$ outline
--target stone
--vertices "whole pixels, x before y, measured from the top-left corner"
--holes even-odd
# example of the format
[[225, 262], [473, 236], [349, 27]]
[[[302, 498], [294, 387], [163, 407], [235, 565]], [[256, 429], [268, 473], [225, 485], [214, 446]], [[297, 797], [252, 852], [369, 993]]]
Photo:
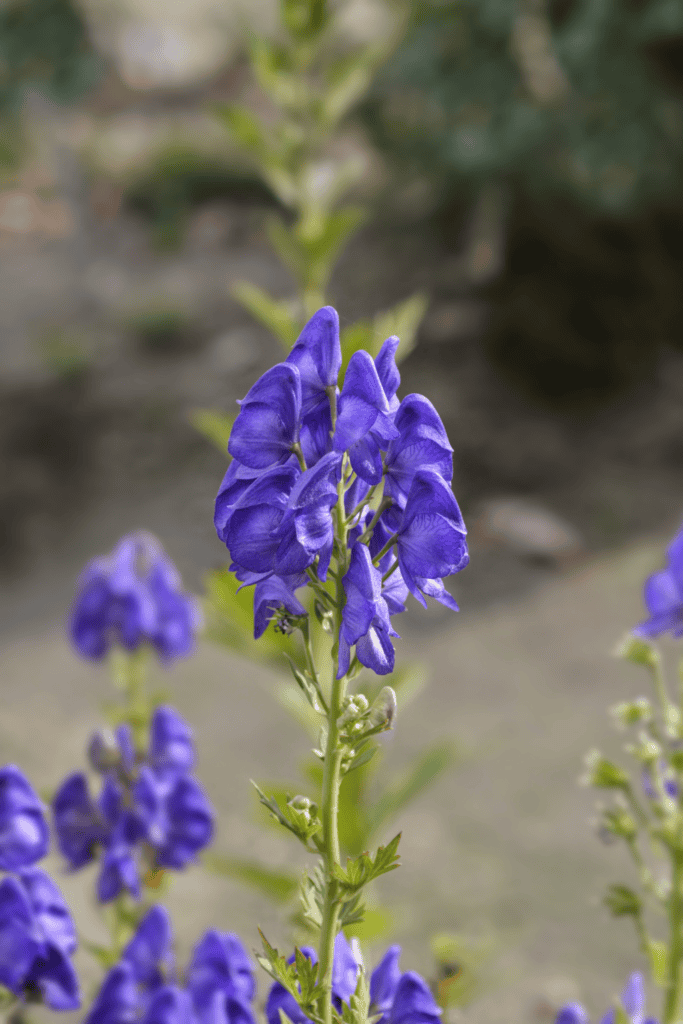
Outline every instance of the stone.
[[523, 498], [515, 497], [500, 497], [487, 500], [481, 505], [479, 515], [474, 519], [473, 530], [482, 540], [504, 545], [523, 557], [559, 563], [573, 560], [585, 553], [585, 543], [580, 533], [573, 525], [547, 509]]

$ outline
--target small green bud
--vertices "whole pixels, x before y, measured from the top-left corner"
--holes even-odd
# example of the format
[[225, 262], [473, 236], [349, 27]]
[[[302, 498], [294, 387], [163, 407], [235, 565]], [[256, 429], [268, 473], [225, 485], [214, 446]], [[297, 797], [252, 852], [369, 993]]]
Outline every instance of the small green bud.
[[302, 795], [298, 795], [288, 799], [288, 805], [296, 810], [305, 811], [309, 811], [314, 805], [310, 799]]
[[640, 698], [631, 702], [623, 702], [615, 706], [611, 709], [611, 713], [621, 727], [633, 726], [642, 723], [648, 723], [652, 720], [653, 714], [652, 704], [645, 698]]
[[629, 842], [633, 841], [637, 835], [637, 827], [636, 823], [630, 814], [625, 810], [621, 808], [614, 808], [603, 812], [602, 823], [602, 827], [607, 833], [616, 837], [621, 838]]
[[598, 788], [605, 788], [628, 789], [630, 784], [629, 776], [616, 764], [602, 757], [599, 751], [593, 749], [585, 758], [587, 773], [583, 781], [588, 785]]
[[634, 664], [650, 668], [655, 667], [660, 659], [657, 650], [651, 645], [645, 641], [630, 634], [626, 635], [615, 650], [615, 656], [622, 658]]

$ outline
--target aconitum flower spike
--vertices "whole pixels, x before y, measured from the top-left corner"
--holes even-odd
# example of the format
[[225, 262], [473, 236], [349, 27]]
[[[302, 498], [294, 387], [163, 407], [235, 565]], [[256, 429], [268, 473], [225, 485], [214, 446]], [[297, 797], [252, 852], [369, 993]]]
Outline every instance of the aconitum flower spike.
[[294, 445], [298, 442], [301, 411], [301, 382], [298, 368], [287, 363], [280, 363], [268, 370], [252, 387], [240, 404], [241, 408], [232, 428], [228, 446], [229, 453], [246, 467], [262, 470], [284, 462], [291, 455]]
[[16, 765], [10, 764], [0, 768], [0, 870], [13, 871], [30, 866], [47, 854], [49, 844], [49, 830], [44, 815], [44, 806], [21, 770]]
[[633, 630], [634, 635], [646, 638], [653, 638], [670, 631], [675, 638], [683, 637], [683, 526], [667, 549], [667, 564], [664, 569], [653, 574], [646, 580], [643, 590], [644, 601], [650, 616]]
[[458, 504], [448, 484], [434, 470], [418, 470], [414, 475], [397, 537], [398, 560], [402, 576], [411, 593], [426, 607], [423, 592], [449, 604], [441, 578], [459, 571], [467, 565], [469, 559], [465, 537], [466, 529]]
[[329, 305], [318, 310], [305, 325], [286, 362], [296, 367], [301, 377], [302, 397], [302, 408], [304, 417], [322, 403], [327, 401], [327, 388], [336, 386], [342, 360], [339, 333], [339, 319], [336, 310]]
[[110, 555], [96, 558], [87, 565], [79, 581], [78, 593], [71, 612], [70, 633], [72, 642], [79, 655], [94, 660], [102, 660], [115, 645], [131, 652], [148, 643], [154, 648], [162, 661], [167, 663], [192, 652], [201, 621], [199, 605], [195, 598], [182, 590], [179, 575], [158, 541], [148, 533], [140, 532], [125, 536]]

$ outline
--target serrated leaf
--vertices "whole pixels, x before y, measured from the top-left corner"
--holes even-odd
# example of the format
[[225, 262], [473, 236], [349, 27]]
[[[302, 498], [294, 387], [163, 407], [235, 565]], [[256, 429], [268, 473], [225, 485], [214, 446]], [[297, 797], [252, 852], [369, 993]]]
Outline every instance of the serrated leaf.
[[442, 741], [435, 744], [420, 755], [394, 785], [390, 791], [380, 798], [374, 808], [370, 810], [370, 818], [369, 835], [374, 834], [429, 786], [437, 777], [454, 763], [457, 753], [451, 741]]
[[322, 824], [317, 815], [311, 814], [307, 816], [305, 812], [294, 807], [288, 802], [281, 807], [273, 797], [267, 797], [255, 782], [251, 780], [262, 804], [270, 813], [275, 820], [299, 839], [308, 850], [308, 842], [321, 830]]
[[371, 881], [390, 871], [395, 870], [399, 865], [399, 857], [397, 850], [401, 836], [400, 832], [384, 847], [380, 846], [374, 857], [365, 852], [354, 859], [348, 858], [345, 870], [339, 865], [333, 865], [332, 873], [341, 885], [343, 890], [350, 893], [355, 893]]
[[642, 902], [637, 894], [633, 890], [626, 886], [619, 884], [609, 885], [607, 893], [604, 898], [604, 903], [614, 916], [618, 917], [623, 916], [638, 916], [642, 910]]
[[300, 329], [299, 318], [295, 315], [292, 302], [288, 300], [276, 300], [272, 298], [262, 289], [247, 282], [236, 282], [231, 289], [231, 293], [236, 300], [281, 341], [288, 352], [297, 339]]
[[202, 862], [214, 873], [238, 880], [256, 890], [279, 905], [287, 903], [294, 897], [298, 887], [298, 878], [294, 873], [266, 868], [254, 861], [208, 853], [203, 856]]
[[228, 443], [235, 417], [212, 409], [197, 408], [190, 411], [188, 419], [192, 427], [214, 444], [224, 455], [227, 451]]
[[365, 918], [366, 907], [360, 893], [357, 893], [348, 900], [342, 902], [339, 917], [340, 928], [355, 925], [361, 925]]

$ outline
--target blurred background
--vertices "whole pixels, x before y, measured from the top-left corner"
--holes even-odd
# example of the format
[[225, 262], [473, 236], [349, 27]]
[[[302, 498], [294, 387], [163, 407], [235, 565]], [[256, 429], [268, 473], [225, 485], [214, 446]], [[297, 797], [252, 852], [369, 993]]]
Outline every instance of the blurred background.
[[[639, 586], [681, 518], [683, 434], [683, 6], [679, 0], [461, 0], [455, 3], [338, 0], [332, 42], [343, 55], [363, 45], [382, 54], [333, 144], [365, 166], [353, 196], [371, 212], [335, 267], [328, 293], [345, 327], [421, 292], [428, 300], [412, 352], [402, 365], [402, 393], [424, 392], [440, 410], [455, 451], [455, 490], [470, 528], [472, 562], [454, 585], [463, 610], [456, 622], [440, 609], [408, 613], [402, 650], [431, 660], [432, 687], [399, 728], [388, 754], [396, 760], [448, 726], [462, 747], [462, 764], [409, 812], [405, 873], [390, 876], [382, 890], [397, 907], [393, 928], [419, 970], [431, 970], [425, 935], [444, 930], [471, 932], [485, 967], [480, 999], [464, 1012], [473, 1021], [552, 1019], [553, 1006], [580, 994], [600, 1009], [635, 961], [635, 942], [608, 920], [598, 901], [614, 860], [590, 832], [590, 800], [575, 787], [584, 748], [607, 741], [604, 708], [624, 693], [631, 673], [608, 660], [614, 641], [641, 616]], [[285, 300], [295, 287], [269, 246], [264, 223], [283, 202], [214, 113], [219, 104], [239, 103], [267, 121], [269, 112], [244, 51], [251, 38], [278, 39], [280, 11], [269, 0], [3, 0], [0, 10], [0, 663], [4, 694], [0, 722], [6, 759], [17, 760], [49, 790], [77, 760], [107, 692], [105, 677], [76, 662], [61, 633], [80, 566], [140, 525], [158, 534], [193, 589], [226, 559], [212, 525], [212, 504], [227, 461], [192, 424], [198, 408], [232, 413], [256, 377], [281, 356], [277, 340], [234, 298], [233, 285], [246, 280]], [[297, 763], [295, 733], [241, 692], [249, 667], [208, 646], [198, 660], [161, 679], [197, 727], [206, 783], [225, 821], [218, 845], [234, 852], [266, 842], [242, 824], [247, 776], [279, 775]], [[194, 933], [221, 907], [224, 927], [246, 930], [272, 912], [234, 884], [194, 874], [175, 897]], [[267, 836], [264, 860], [289, 857]], [[261, 668], [252, 685], [269, 687]]]

